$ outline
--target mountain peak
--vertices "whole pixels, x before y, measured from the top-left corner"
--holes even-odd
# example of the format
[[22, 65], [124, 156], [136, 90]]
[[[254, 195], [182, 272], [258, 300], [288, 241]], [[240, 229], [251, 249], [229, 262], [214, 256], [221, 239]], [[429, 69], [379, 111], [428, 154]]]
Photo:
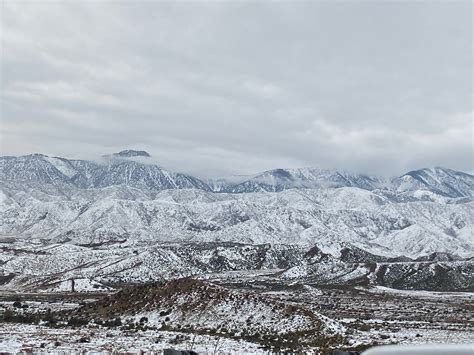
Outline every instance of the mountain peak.
[[144, 151], [133, 150], [127, 149], [129, 150], [123, 150], [117, 153], [114, 153], [113, 156], [118, 157], [126, 157], [124, 158], [133, 157], [151, 157], [151, 156], [148, 152]]
[[424, 168], [407, 172], [399, 178], [394, 180], [398, 186], [398, 191], [428, 190], [444, 196], [453, 197], [473, 197], [474, 176], [466, 173], [441, 167], [435, 167], [433, 168]]

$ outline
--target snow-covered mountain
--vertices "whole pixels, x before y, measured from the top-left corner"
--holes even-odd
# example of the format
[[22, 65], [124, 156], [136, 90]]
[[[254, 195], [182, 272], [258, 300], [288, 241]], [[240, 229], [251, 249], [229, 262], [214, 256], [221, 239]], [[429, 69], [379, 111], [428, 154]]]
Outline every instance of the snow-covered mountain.
[[11, 181], [22, 181], [43, 184], [50, 184], [58, 186], [68, 186], [80, 188], [97, 188], [118, 185], [126, 185], [156, 191], [168, 189], [195, 188], [209, 191], [208, 185], [199, 179], [188, 175], [168, 171], [156, 165], [135, 160], [132, 158], [146, 158], [150, 156], [147, 152], [141, 151], [127, 150], [104, 157], [101, 161], [74, 160], [37, 154], [17, 157], [0, 157], [0, 176], [2, 180]]
[[124, 150], [117, 153], [114, 153], [113, 156], [120, 157], [129, 157], [127, 158], [134, 157], [146, 157], [148, 158], [152, 156], [147, 152], [145, 151], [141, 151], [133, 150], [127, 149], [129, 150]]
[[454, 197], [474, 197], [474, 176], [466, 173], [440, 167], [436, 167], [431, 169], [426, 168], [409, 172], [393, 180], [394, 187], [397, 192], [412, 191], [429, 191], [443, 196]]
[[277, 192], [289, 189], [322, 189], [346, 187], [355, 187], [366, 190], [384, 190], [386, 196], [391, 195], [395, 197], [410, 196], [429, 198], [439, 196], [455, 198], [460, 197], [474, 197], [474, 176], [469, 174], [444, 168], [422, 169], [409, 172], [399, 177], [389, 179], [344, 171], [328, 170], [313, 168], [289, 169], [274, 169], [250, 176], [244, 175], [203, 180], [186, 174], [171, 172], [149, 161], [150, 154], [144, 151], [124, 150], [117, 153], [105, 155], [99, 161], [74, 160], [37, 154], [17, 157], [8, 156], [0, 158], [0, 179], [7, 181], [25, 181], [33, 183], [82, 188], [98, 188], [119, 185], [125, 185], [147, 190], [158, 191], [169, 189], [186, 189], [193, 188], [207, 191], [233, 193], [268, 192]]
[[434, 200], [418, 199], [412, 196], [407, 202], [393, 200], [377, 190], [369, 191], [354, 187], [343, 187], [335, 189], [294, 189], [273, 193], [255, 193], [235, 194], [217, 193], [196, 189], [171, 189], [157, 192], [124, 185], [117, 185], [100, 188], [79, 189], [74, 187], [18, 182], [3, 182], [0, 209], [0, 235], [31, 239], [39, 238], [53, 242], [70, 242], [82, 245], [106, 243], [129, 240], [163, 242], [175, 241], [226, 242], [288, 244], [312, 246], [316, 244], [329, 249], [335, 242], [348, 242], [372, 253], [394, 257], [401, 255], [416, 257], [436, 252], [445, 252], [467, 256], [472, 255], [472, 229], [474, 225], [474, 204], [472, 200], [452, 199], [440, 197]]
[[168, 241], [222, 241], [251, 243], [271, 243], [325, 246], [335, 242], [347, 242], [377, 254], [395, 256], [402, 255], [416, 257], [436, 252], [446, 252], [465, 256], [472, 254], [473, 200], [474, 175], [438, 168], [413, 171], [391, 180], [330, 170], [310, 169], [277, 169], [258, 174], [244, 181], [213, 180], [213, 184], [188, 175], [168, 171], [154, 164], [142, 162], [151, 156], [145, 151], [124, 150], [98, 161], [74, 160], [37, 154], [18, 157], [0, 157], [1, 182], [0, 235], [61, 241], [70, 240], [77, 244], [92, 244], [128, 239]]
[[325, 170], [313, 168], [302, 168], [300, 169], [276, 169], [264, 172], [253, 177], [245, 181], [228, 187], [225, 191], [234, 193], [251, 192], [259, 192], [264, 191], [271, 192], [275, 192], [293, 188], [327, 188], [350, 187], [358, 187], [362, 189], [371, 190], [385, 186], [387, 183], [384, 179], [358, 174], [354, 174], [332, 170]]
[[[99, 254], [100, 268], [120, 260], [125, 269], [145, 280], [149, 271], [158, 267], [167, 270], [167, 263], [176, 263], [172, 275], [185, 275], [222, 268], [227, 270], [273, 267], [290, 268], [284, 275], [292, 275], [306, 251], [316, 248], [332, 258], [335, 270], [352, 270], [351, 263], [404, 261], [417, 259], [417, 263], [457, 262], [474, 256], [473, 226], [474, 222], [473, 175], [440, 168], [413, 171], [394, 179], [389, 179], [317, 169], [279, 169], [233, 180], [221, 179], [204, 181], [188, 175], [170, 172], [150, 162], [146, 152], [124, 151], [97, 161], [73, 160], [37, 154], [25, 156], [0, 158], [0, 245], [2, 249], [0, 274], [31, 272], [31, 267], [56, 274], [60, 271], [49, 267], [57, 262], [69, 265], [55, 246], [54, 256], [45, 256], [44, 265], [30, 266], [39, 260], [37, 255], [48, 255], [50, 246], [63, 245], [78, 252], [78, 265], [69, 266], [75, 269], [88, 259], [89, 251], [114, 245], [110, 252]], [[187, 262], [180, 261], [182, 246], [172, 250], [161, 247], [168, 243], [193, 246]], [[196, 245], [217, 244], [222, 250], [218, 253], [208, 250], [203, 256]], [[155, 252], [151, 258], [160, 262], [158, 266], [134, 255], [146, 255], [152, 248]], [[272, 262], [266, 261], [267, 249], [268, 245], [273, 251]], [[247, 264], [245, 253], [252, 251], [253, 262]], [[88, 277], [93, 277], [98, 264], [89, 270]], [[322, 265], [307, 272], [319, 274]], [[465, 269], [455, 267], [453, 272], [463, 273]], [[240, 245], [240, 252], [235, 252], [235, 245]], [[128, 280], [124, 273], [119, 280]], [[365, 275], [370, 279], [371, 268]], [[462, 278], [462, 285], [470, 284]]]

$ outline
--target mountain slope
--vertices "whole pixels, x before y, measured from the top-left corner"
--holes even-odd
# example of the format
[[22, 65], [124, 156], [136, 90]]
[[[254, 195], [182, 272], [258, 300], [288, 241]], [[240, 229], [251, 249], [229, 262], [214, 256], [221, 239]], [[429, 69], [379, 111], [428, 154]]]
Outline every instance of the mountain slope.
[[41, 184], [49, 184], [59, 186], [73, 186], [79, 188], [95, 188], [119, 185], [126, 185], [155, 191], [168, 189], [193, 188], [209, 190], [208, 185], [199, 179], [188, 175], [168, 171], [158, 166], [131, 159], [138, 157], [147, 157], [148, 153], [127, 150], [97, 162], [81, 160], [71, 160], [39, 154], [17, 157], [0, 157], [0, 163], [1, 179], [8, 181], [26, 181]]
[[398, 178], [393, 181], [395, 190], [398, 192], [414, 191], [418, 190], [425, 191], [429, 191], [440, 195], [454, 198], [461, 197], [474, 197], [474, 176], [469, 174], [444, 168], [437, 167], [430, 169], [426, 168], [409, 172]]
[[267, 171], [257, 175], [246, 181], [227, 188], [227, 192], [239, 193], [246, 192], [259, 192], [263, 191], [274, 192], [292, 188], [326, 188], [349, 187], [357, 187], [368, 190], [374, 189], [384, 185], [383, 179], [356, 174], [352, 174], [345, 172], [340, 172], [333, 170], [324, 170], [312, 168], [303, 168], [301, 169], [278, 169]]
[[276, 193], [218, 194], [195, 189], [176, 189], [154, 192], [122, 185], [118, 185], [95, 189], [84, 189], [53, 187], [38, 189], [35, 184], [17, 183], [3, 183], [3, 201], [0, 205], [0, 236], [14, 236], [29, 239], [39, 238], [57, 242], [70, 241], [75, 244], [84, 245], [122, 241], [164, 241], [237, 242], [255, 244], [269, 243], [273, 244], [318, 245], [329, 247], [337, 242], [348, 242], [372, 253], [394, 257], [402, 255], [416, 257], [437, 252], [444, 252], [466, 256], [473, 255], [472, 231], [474, 224], [474, 203], [466, 201], [462, 203], [427, 201], [394, 202], [386, 198], [376, 190], [372, 192], [352, 187], [321, 190], [306, 189], [286, 190]]

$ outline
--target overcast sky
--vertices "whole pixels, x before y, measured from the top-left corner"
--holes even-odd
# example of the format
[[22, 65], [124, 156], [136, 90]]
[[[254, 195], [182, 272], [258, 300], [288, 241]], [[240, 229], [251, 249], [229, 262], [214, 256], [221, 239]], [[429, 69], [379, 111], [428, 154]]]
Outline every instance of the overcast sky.
[[304, 167], [340, 168], [379, 174], [397, 174], [412, 168], [442, 166], [473, 172], [473, 106], [472, 5], [470, 1], [332, 2], [235, 2], [69, 1], [31, 2], [4, 0], [1, 17], [2, 63], [1, 155], [18, 155], [36, 152], [75, 158], [91, 158], [129, 148], [148, 150], [162, 166], [203, 176], [220, 174], [251, 173], [278, 167]]

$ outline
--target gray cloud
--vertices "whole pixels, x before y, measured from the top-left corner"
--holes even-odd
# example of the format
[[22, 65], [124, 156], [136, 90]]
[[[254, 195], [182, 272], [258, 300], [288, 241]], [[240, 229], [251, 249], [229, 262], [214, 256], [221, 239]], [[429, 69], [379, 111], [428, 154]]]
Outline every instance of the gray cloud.
[[20, 2], [5, 0], [2, 14], [2, 69], [1, 154], [23, 154], [38, 152], [70, 157], [93, 157], [127, 148], [146, 149], [164, 166], [201, 175], [251, 173], [276, 167], [319, 166], [393, 175], [412, 168], [440, 165], [473, 172], [472, 141], [472, 2], [109, 2]]

